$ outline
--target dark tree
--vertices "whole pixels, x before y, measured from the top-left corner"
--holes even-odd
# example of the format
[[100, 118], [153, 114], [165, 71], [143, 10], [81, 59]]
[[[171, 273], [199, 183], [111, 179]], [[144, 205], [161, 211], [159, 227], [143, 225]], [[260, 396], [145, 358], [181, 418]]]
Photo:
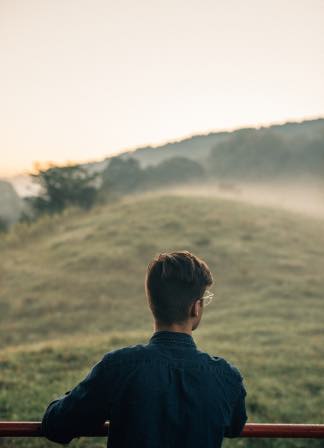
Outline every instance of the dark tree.
[[111, 159], [107, 167], [102, 174], [102, 190], [106, 191], [107, 190], [113, 191], [119, 193], [126, 193], [131, 192], [139, 188], [143, 181], [144, 174], [137, 159], [130, 157], [126, 158], [118, 157], [118, 156]]
[[204, 168], [197, 162], [186, 157], [176, 156], [165, 160], [155, 166], [150, 166], [145, 169], [146, 185], [152, 187], [167, 186], [171, 184], [178, 184], [187, 183], [199, 179], [203, 179], [205, 172]]
[[210, 175], [220, 179], [224, 178], [235, 180], [269, 180], [283, 176], [293, 170], [295, 148], [293, 144], [288, 144], [285, 138], [271, 130], [242, 129], [232, 134], [226, 141], [221, 143], [212, 149], [208, 161], [208, 170]]
[[94, 203], [96, 198], [97, 190], [95, 183], [98, 173], [90, 173], [85, 167], [78, 165], [71, 166], [59, 167], [54, 166], [44, 170], [39, 170], [37, 174], [32, 174], [33, 179], [42, 187], [41, 195], [33, 198], [32, 204], [35, 210], [39, 213], [46, 212], [52, 213], [61, 212], [67, 205], [76, 205], [88, 210]]
[[7, 221], [1, 217], [0, 218], [0, 233], [3, 233], [7, 231], [9, 226], [8, 225]]

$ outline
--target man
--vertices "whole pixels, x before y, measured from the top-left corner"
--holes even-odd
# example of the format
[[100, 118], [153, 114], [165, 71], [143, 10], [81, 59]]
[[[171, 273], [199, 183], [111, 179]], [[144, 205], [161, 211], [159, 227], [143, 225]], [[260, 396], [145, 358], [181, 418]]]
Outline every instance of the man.
[[245, 405], [246, 393], [239, 370], [221, 357], [213, 356], [199, 350], [192, 337], [192, 331], [198, 327], [204, 308], [212, 295], [206, 290], [214, 283], [207, 263], [187, 251], [160, 254], [148, 265], [145, 281], [145, 291], [154, 319], [154, 333], [148, 343], [125, 347], [105, 354], [84, 380], [64, 396], [50, 403], [42, 419], [42, 432], [50, 440], [60, 443], [69, 443], [74, 437], [93, 432], [109, 419], [108, 448], [216, 448], [221, 446], [223, 437], [235, 437], [240, 434], [247, 420]]

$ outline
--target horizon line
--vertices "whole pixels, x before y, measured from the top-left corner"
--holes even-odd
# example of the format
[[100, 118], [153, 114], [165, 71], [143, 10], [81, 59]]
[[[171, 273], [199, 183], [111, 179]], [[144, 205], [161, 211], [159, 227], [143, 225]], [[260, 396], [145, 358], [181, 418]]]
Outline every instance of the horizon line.
[[[142, 145], [128, 146], [114, 152], [107, 156], [105, 156], [101, 159], [88, 159], [76, 161], [67, 160], [62, 163], [54, 163], [55, 166], [62, 167], [72, 163], [75, 164], [89, 164], [100, 163], [107, 159], [118, 156], [124, 153], [130, 152], [134, 152], [139, 149], [146, 148], [157, 148], [162, 147], [168, 144], [175, 144], [196, 137], [201, 137], [224, 132], [231, 133], [239, 130], [252, 128], [255, 129], [267, 128], [289, 124], [300, 124], [304, 122], [322, 120], [324, 119], [324, 115], [322, 116], [315, 116], [299, 118], [289, 118], [282, 120], [265, 123], [251, 124], [244, 124], [232, 127], [222, 128], [211, 128], [208, 130], [195, 132], [177, 137], [173, 139], [172, 138], [163, 140], [158, 143], [143, 143]], [[4, 180], [29, 175], [33, 168], [28, 169], [11, 174], [0, 174], [0, 179]], [[36, 163], [40, 163], [40, 165], [46, 165], [53, 164], [53, 161], [36, 162], [32, 162], [32, 166]]]

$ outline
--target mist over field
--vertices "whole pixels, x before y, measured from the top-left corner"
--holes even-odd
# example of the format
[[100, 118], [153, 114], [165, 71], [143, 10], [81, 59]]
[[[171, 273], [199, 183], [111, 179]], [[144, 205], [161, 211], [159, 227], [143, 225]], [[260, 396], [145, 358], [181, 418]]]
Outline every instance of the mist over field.
[[198, 182], [190, 185], [174, 186], [161, 188], [157, 194], [163, 194], [165, 193], [184, 196], [198, 196], [210, 198], [224, 198], [256, 205], [293, 211], [307, 216], [324, 219], [324, 184], [312, 182], [303, 184], [299, 183], [274, 183], [270, 184], [264, 183], [258, 183], [212, 182], [204, 184]]
[[[243, 128], [228, 132], [218, 132], [194, 136], [155, 147], [140, 147], [132, 151], [125, 151], [116, 156], [92, 163], [76, 165], [74, 172], [81, 170], [90, 177], [97, 172], [98, 177], [96, 187], [100, 192], [101, 201], [109, 200], [111, 196], [156, 191], [170, 191], [188, 194], [229, 198], [251, 203], [282, 208], [323, 218], [324, 164], [324, 119], [318, 119], [259, 128]], [[7, 227], [29, 211], [32, 204], [38, 203], [38, 210], [44, 211], [44, 206], [49, 210], [45, 183], [46, 169], [38, 176], [17, 176], [10, 180], [21, 198], [18, 214], [14, 191], [6, 200], [0, 199], [0, 222]], [[62, 172], [70, 170], [70, 197], [66, 197], [65, 203], [74, 202], [77, 195], [80, 204], [87, 191], [76, 192], [76, 184], [72, 179], [72, 168], [52, 167], [53, 174], [61, 172], [63, 176], [60, 192], [55, 193], [56, 197], [68, 196], [66, 181]], [[3, 191], [9, 191], [10, 187], [8, 180], [0, 182]], [[97, 194], [93, 190], [93, 198]]]

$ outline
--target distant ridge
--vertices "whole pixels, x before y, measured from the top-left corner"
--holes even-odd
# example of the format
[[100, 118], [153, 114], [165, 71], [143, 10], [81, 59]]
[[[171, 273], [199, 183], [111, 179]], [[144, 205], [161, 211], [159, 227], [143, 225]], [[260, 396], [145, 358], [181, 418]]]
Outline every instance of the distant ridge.
[[[228, 141], [235, 136], [245, 132], [249, 130], [254, 133], [261, 133], [265, 131], [273, 131], [278, 135], [290, 140], [302, 138], [306, 141], [321, 140], [324, 144], [324, 118], [304, 120], [300, 122], [290, 121], [283, 124], [270, 124], [269, 126], [251, 127], [244, 127], [226, 131], [210, 132], [206, 134], [197, 134], [181, 139], [172, 141], [156, 146], [143, 146], [130, 150], [126, 150], [97, 162], [84, 163], [83, 166], [87, 166], [92, 171], [103, 171], [113, 157], [127, 158], [131, 157], [137, 159], [143, 168], [149, 165], [156, 165], [168, 158], [179, 156], [185, 157], [197, 161], [203, 165], [208, 166], [208, 157], [212, 149]], [[10, 181], [20, 196], [26, 196], [35, 192], [35, 186], [31, 181], [27, 175], [19, 175], [5, 180]]]
[[[264, 130], [273, 130], [280, 134], [291, 138], [301, 136], [306, 136], [310, 140], [316, 137], [324, 128], [324, 117], [315, 119], [305, 120], [301, 122], [289, 122], [282, 124], [275, 124], [267, 126], [256, 127], [243, 127], [228, 131], [211, 132], [206, 134], [196, 134], [180, 140], [171, 141], [161, 145], [153, 146], [147, 146], [139, 147], [133, 150], [128, 150], [123, 152], [118, 155], [120, 157], [133, 157], [137, 159], [143, 167], [151, 164], [154, 165], [159, 163], [167, 158], [177, 156], [184, 156], [199, 161], [208, 156], [211, 149], [220, 143], [224, 142], [234, 135], [243, 131], [248, 130], [258, 132]], [[112, 157], [109, 157], [105, 160], [109, 160]]]

